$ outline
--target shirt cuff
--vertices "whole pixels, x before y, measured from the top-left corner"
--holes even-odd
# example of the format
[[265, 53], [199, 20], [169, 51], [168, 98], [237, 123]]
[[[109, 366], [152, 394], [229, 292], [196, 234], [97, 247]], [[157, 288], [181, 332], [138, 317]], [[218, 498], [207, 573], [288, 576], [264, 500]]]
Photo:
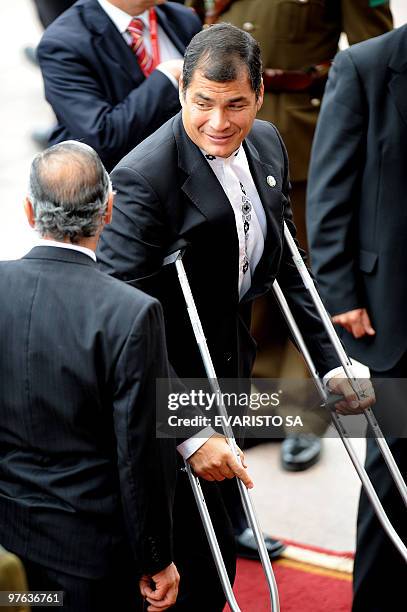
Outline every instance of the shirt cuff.
[[192, 437], [186, 440], [177, 446], [177, 449], [185, 461], [191, 456], [217, 432], [211, 428], [213, 427], [208, 426], [202, 430]]
[[158, 65], [155, 69], [163, 73], [171, 82], [177, 90], [179, 89], [179, 85], [177, 79], [168, 71], [160, 65]]
[[[364, 378], [362, 379], [370, 378], [370, 371], [368, 367], [357, 360], [350, 358], [351, 364], [350, 368], [354, 378]], [[330, 379], [338, 374], [343, 374], [343, 377], [346, 378], [345, 370], [341, 366], [331, 370], [325, 374], [322, 381], [325, 387], [327, 387]]]

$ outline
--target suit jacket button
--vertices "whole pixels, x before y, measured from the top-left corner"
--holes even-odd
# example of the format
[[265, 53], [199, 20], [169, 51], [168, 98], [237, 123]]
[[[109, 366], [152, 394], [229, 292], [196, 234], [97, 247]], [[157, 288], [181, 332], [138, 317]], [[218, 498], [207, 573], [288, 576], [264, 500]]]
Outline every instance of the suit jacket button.
[[319, 107], [321, 104], [321, 100], [318, 98], [312, 98], [310, 101], [311, 105], [315, 107]]
[[248, 32], [251, 32], [255, 29], [255, 25], [251, 22], [244, 22], [242, 26], [242, 29]]

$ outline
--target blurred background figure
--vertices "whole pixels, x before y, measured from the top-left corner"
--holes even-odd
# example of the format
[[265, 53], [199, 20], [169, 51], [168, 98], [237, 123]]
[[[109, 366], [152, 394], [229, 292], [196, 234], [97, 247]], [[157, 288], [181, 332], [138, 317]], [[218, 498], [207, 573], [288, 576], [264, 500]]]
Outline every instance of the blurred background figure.
[[33, 0], [37, 10], [39, 18], [42, 24], [44, 29], [45, 29], [62, 13], [73, 5], [75, 0]]
[[201, 22], [193, 11], [176, 3], [163, 0], [80, 0], [47, 28], [38, 48], [38, 56], [44, 80], [46, 98], [57, 116], [57, 126], [51, 135], [49, 145], [68, 139], [77, 139], [90, 145], [98, 152], [108, 171], [136, 145], [179, 110], [178, 85], [185, 48], [194, 34], [201, 29]]
[[[45, 29], [61, 14], [71, 6], [77, 0], [33, 0], [38, 16], [43, 28]], [[32, 131], [31, 136], [32, 140], [41, 148], [45, 148], [47, 145], [54, 126], [42, 128], [36, 128]], [[33, 45], [29, 45], [24, 48], [25, 57], [33, 64], [38, 66], [37, 49]]]
[[[73, 5], [76, 0], [32, 0], [36, 8], [38, 16], [43, 28], [45, 29], [62, 13]], [[37, 53], [36, 52], [36, 47], [29, 45], [24, 48], [24, 53], [28, 60], [34, 64], [38, 65]]]
[[[257, 117], [269, 121], [277, 126], [287, 147], [290, 164], [291, 198], [299, 243], [303, 249], [307, 249], [305, 222], [305, 198], [311, 146], [330, 64], [338, 49], [341, 34], [345, 33], [350, 45], [392, 30], [393, 22], [389, 2], [382, 0], [188, 0], [207, 24], [222, 21], [231, 23], [247, 31], [258, 40], [262, 51], [265, 89], [264, 104]], [[307, 372], [302, 359], [289, 341], [285, 323], [274, 300], [273, 295], [269, 294], [259, 299], [254, 305], [254, 321], [252, 331], [258, 343], [258, 352], [253, 377], [305, 379]], [[330, 418], [324, 409], [301, 412], [301, 405], [295, 404], [295, 412], [300, 413], [311, 433], [287, 437], [281, 448], [282, 467], [291, 471], [305, 470], [317, 462], [321, 451], [320, 437], [325, 431]], [[297, 393], [307, 405], [307, 390], [300, 385]]]

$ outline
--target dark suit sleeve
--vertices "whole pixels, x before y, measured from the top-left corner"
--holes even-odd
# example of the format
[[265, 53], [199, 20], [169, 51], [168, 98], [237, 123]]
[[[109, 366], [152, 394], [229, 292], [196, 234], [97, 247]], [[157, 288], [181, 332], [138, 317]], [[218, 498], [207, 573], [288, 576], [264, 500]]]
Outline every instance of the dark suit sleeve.
[[[292, 259], [292, 254], [283, 238], [283, 250], [277, 280], [287, 300], [289, 306], [305, 340], [320, 377], [324, 376], [327, 372], [339, 366], [340, 364], [312, 300]], [[283, 205], [283, 217], [294, 239], [296, 234], [289, 194], [290, 188], [288, 170], [288, 159], [285, 147], [279, 135], [285, 171], [282, 189]], [[303, 257], [305, 260], [305, 252], [300, 250]]]
[[[51, 38], [46, 33], [38, 48], [38, 56], [44, 80], [46, 99], [51, 105], [60, 123], [65, 126], [74, 139], [82, 140], [94, 148], [103, 160], [119, 160], [140, 142], [179, 110], [178, 90], [164, 74], [156, 70], [129, 93], [120, 103], [113, 105], [109, 100], [103, 86], [86, 57], [67, 42]], [[112, 62], [105, 74], [106, 81], [115, 78], [114, 70], [121, 72], [122, 68]]]
[[112, 223], [104, 229], [98, 247], [97, 256], [100, 268], [111, 275], [127, 282], [138, 281], [138, 287], [148, 291], [148, 287], [143, 284], [143, 278], [148, 284], [148, 278], [158, 272], [161, 267], [168, 241], [169, 225], [163, 206], [151, 185], [134, 169], [119, 165], [111, 175], [113, 186], [117, 193], [115, 201]]
[[153, 574], [165, 568], [172, 560], [172, 508], [176, 474], [176, 455], [175, 442], [171, 440], [157, 439], [155, 430], [156, 414], [156, 378], [168, 378], [168, 366], [161, 306], [154, 300], [148, 299], [147, 305], [139, 312], [129, 336], [122, 350], [115, 369], [114, 390], [114, 420], [122, 502], [128, 537], [141, 572]]
[[331, 69], [313, 146], [308, 185], [307, 202], [307, 228], [313, 269], [319, 284], [322, 295], [329, 311], [332, 315], [352, 310], [364, 306], [364, 301], [358, 290], [357, 273], [358, 241], [356, 240], [358, 203], [360, 184], [360, 171], [364, 164], [366, 121], [365, 95], [349, 50], [338, 54]]

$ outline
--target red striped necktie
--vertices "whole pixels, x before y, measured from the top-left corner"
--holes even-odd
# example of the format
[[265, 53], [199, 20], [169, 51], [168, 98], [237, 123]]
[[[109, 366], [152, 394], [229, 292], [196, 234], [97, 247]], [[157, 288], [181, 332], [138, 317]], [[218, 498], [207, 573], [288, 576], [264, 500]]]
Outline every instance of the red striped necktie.
[[148, 77], [153, 70], [154, 66], [153, 58], [147, 51], [145, 46], [143, 34], [144, 24], [140, 18], [133, 18], [130, 23], [127, 29], [132, 38], [130, 45], [137, 58], [140, 67], [145, 76]]

